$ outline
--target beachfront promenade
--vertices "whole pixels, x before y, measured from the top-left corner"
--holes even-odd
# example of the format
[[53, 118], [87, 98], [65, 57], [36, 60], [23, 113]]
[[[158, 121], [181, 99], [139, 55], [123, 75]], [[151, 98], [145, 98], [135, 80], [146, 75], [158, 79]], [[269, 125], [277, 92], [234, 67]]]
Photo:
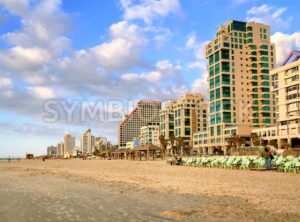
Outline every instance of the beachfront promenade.
[[[220, 219], [228, 221], [236, 221], [254, 219], [258, 221], [271, 220], [295, 220], [300, 217], [299, 205], [300, 187], [300, 174], [288, 174], [272, 172], [261, 172], [177, 166], [170, 166], [164, 161], [91, 160], [73, 159], [69, 160], [25, 160], [9, 162], [0, 162], [1, 181], [0, 186], [0, 216], [8, 221], [15, 221], [19, 217], [33, 218], [38, 221], [39, 217], [47, 216], [55, 220], [59, 218], [65, 221], [72, 220], [87, 220], [99, 219], [101, 216], [106, 219], [139, 220], [144, 217], [145, 221], [161, 221], [177, 218], [187, 221], [211, 220]], [[10, 205], [6, 210], [2, 207]], [[26, 203], [30, 203], [29, 208]]]

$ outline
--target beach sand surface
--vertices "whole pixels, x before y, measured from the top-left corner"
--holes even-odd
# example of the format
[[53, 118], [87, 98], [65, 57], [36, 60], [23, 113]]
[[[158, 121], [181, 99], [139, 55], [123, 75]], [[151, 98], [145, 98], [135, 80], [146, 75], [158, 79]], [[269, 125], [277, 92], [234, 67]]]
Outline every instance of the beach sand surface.
[[1, 221], [200, 221], [300, 221], [300, 175], [271, 172], [264, 172], [188, 167], [167, 165], [165, 161], [151, 161], [91, 160], [71, 159], [73, 160], [27, 160], [7, 162], [0, 161], [0, 215]]

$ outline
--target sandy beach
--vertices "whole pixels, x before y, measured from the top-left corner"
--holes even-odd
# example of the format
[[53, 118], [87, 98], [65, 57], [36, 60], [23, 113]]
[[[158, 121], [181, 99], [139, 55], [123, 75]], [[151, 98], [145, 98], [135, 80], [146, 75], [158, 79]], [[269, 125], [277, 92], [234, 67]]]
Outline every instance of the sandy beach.
[[199, 218], [203, 221], [299, 221], [300, 215], [300, 188], [300, 175], [271, 172], [261, 172], [234, 170], [197, 168], [167, 165], [165, 161], [143, 162], [134, 161], [82, 160], [48, 160], [44, 162], [40, 160], [22, 160], [24, 161], [0, 162], [0, 215], [1, 221], [139, 221], [199, 221]]

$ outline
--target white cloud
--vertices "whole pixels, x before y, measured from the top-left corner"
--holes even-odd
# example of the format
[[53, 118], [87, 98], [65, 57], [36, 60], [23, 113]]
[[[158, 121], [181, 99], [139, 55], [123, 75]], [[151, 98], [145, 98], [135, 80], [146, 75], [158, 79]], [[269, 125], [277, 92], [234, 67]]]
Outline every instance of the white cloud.
[[[0, 49], [0, 66], [12, 79], [0, 79], [0, 108], [19, 114], [33, 117], [40, 120], [44, 117], [43, 101], [47, 99], [62, 97], [66, 99], [78, 98], [92, 101], [100, 99], [120, 99], [127, 100], [143, 98], [148, 99], [162, 99], [175, 98], [188, 90], [182, 78], [182, 67], [168, 60], [148, 61], [144, 58], [144, 50], [148, 44], [156, 44], [159, 49], [172, 35], [170, 29], [152, 24], [156, 19], [179, 12], [180, 2], [172, 0], [151, 1], [145, 0], [136, 5], [136, 1], [122, 0], [125, 14], [123, 18], [128, 19], [111, 25], [105, 40], [97, 45], [77, 51], [71, 47], [71, 41], [65, 36], [70, 24], [69, 16], [61, 11], [61, 0], [50, 0], [34, 1], [27, 5], [28, 9], [25, 14], [18, 9], [21, 27], [15, 30], [1, 35], [1, 39], [13, 47], [5, 49]], [[103, 127], [104, 131], [116, 135], [116, 123], [104, 122]], [[140, 25], [134, 23], [137, 18], [143, 20], [149, 24]], [[131, 14], [136, 10], [146, 12], [147, 16]], [[99, 127], [98, 123], [88, 122], [84, 124]], [[12, 84], [22, 82], [22, 87]], [[4, 7], [12, 13], [13, 8]], [[71, 127], [79, 123], [74, 123]]]
[[281, 7], [273, 6], [266, 4], [264, 4], [258, 7], [253, 7], [249, 10], [247, 12], [247, 21], [252, 21], [267, 24], [269, 25], [275, 30], [281, 29], [288, 28], [290, 23], [293, 18], [292, 17], [284, 18], [282, 17], [284, 13], [288, 9], [285, 7]]
[[287, 34], [280, 32], [275, 32], [271, 37], [271, 41], [275, 44], [276, 48], [276, 57], [277, 63], [282, 63], [288, 54], [293, 50], [300, 50], [300, 32], [296, 32], [292, 34]]
[[138, 26], [129, 23], [125, 21], [121, 21], [121, 22], [114, 24], [110, 27], [110, 35], [112, 39], [110, 42], [106, 42], [99, 45], [91, 49], [91, 51], [96, 57], [98, 62], [102, 67], [114, 70], [120, 70], [127, 69], [137, 64], [141, 63], [140, 57], [142, 49], [146, 43], [145, 39], [141, 35], [138, 30]]
[[124, 19], [127, 20], [131, 20], [140, 19], [144, 21], [145, 23], [150, 24], [155, 20], [161, 17], [168, 16], [166, 15], [173, 14], [179, 14], [181, 10], [181, 6], [179, 1], [177, 0], [155, 0], [157, 1], [149, 0], [140, 0], [138, 4], [134, 4], [134, 2], [129, 0], [121, 0], [121, 5], [123, 6], [124, 10]]
[[181, 72], [181, 66], [172, 64], [169, 60], [161, 60], [156, 63], [156, 66], [154, 70], [144, 73], [140, 74], [134, 73], [127, 73], [122, 75], [121, 78], [126, 81], [139, 82], [141, 83], [139, 84], [143, 84], [144, 82], [145, 81], [149, 83], [154, 83], [158, 85], [160, 85], [165, 81], [169, 79], [173, 80], [174, 82], [178, 81], [178, 77], [180, 76]]
[[13, 84], [11, 79], [6, 77], [0, 77], [0, 90], [6, 89], [10, 89], [11, 88]]
[[9, 10], [12, 14], [17, 15], [21, 15], [25, 14], [28, 10], [29, 2], [28, 0], [0, 0], [0, 5], [2, 5]]
[[204, 42], [199, 41], [199, 40], [195, 33], [191, 33], [187, 38], [186, 43], [186, 49], [189, 49], [194, 51], [194, 55], [195, 55], [197, 59], [205, 59], [205, 44], [208, 42], [204, 41]]
[[47, 87], [40, 87], [36, 86], [38, 87], [28, 87], [27, 90], [28, 92], [38, 99], [48, 99], [55, 98], [56, 96], [52, 89], [51, 89]]
[[207, 97], [208, 93], [208, 87], [207, 80], [204, 76], [204, 78], [200, 78], [195, 80], [192, 84], [192, 91], [195, 92], [199, 92], [203, 95], [204, 95], [205, 98], [209, 98]]
[[156, 44], [156, 46], [159, 50], [161, 48], [169, 41], [173, 34], [168, 28], [164, 28], [155, 26], [148, 26], [143, 29], [143, 31], [146, 33], [150, 35], [151, 34], [153, 34], [153, 39]]
[[49, 61], [50, 57], [47, 51], [43, 49], [39, 48], [26, 48], [17, 46], [8, 50], [0, 52], [0, 63], [10, 69], [17, 71], [31, 70], [39, 68], [45, 64]]

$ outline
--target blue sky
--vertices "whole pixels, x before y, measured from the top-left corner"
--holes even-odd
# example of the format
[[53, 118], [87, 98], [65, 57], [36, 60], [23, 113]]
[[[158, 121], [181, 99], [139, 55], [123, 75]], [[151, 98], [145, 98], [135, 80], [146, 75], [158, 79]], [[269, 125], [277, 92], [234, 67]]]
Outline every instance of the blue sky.
[[[247, 0], [123, 0], [0, 0], [0, 156], [21, 156], [28, 152], [39, 154], [45, 153], [47, 145], [56, 144], [62, 140], [64, 133], [70, 132], [77, 137], [87, 128], [91, 128], [96, 135], [107, 136], [112, 142], [117, 142], [117, 127], [120, 116], [109, 118], [117, 113], [115, 104], [119, 104], [119, 113], [126, 113], [135, 101], [142, 99], [166, 100], [178, 97], [188, 90], [207, 94], [206, 73], [206, 62], [203, 52], [203, 47], [207, 41], [213, 38], [218, 27], [230, 19], [261, 22], [271, 25], [272, 41], [276, 44], [277, 62], [281, 61], [292, 48], [300, 48], [300, 26], [297, 17], [300, 10], [300, 3], [296, 0], [277, 1]], [[82, 107], [97, 107], [104, 116], [102, 120], [95, 118], [82, 118]], [[50, 106], [60, 115], [49, 122], [44, 119], [50, 115], [49, 110], [45, 110], [47, 102], [54, 103]], [[74, 112], [72, 118], [68, 119], [66, 107], [72, 108]]]

